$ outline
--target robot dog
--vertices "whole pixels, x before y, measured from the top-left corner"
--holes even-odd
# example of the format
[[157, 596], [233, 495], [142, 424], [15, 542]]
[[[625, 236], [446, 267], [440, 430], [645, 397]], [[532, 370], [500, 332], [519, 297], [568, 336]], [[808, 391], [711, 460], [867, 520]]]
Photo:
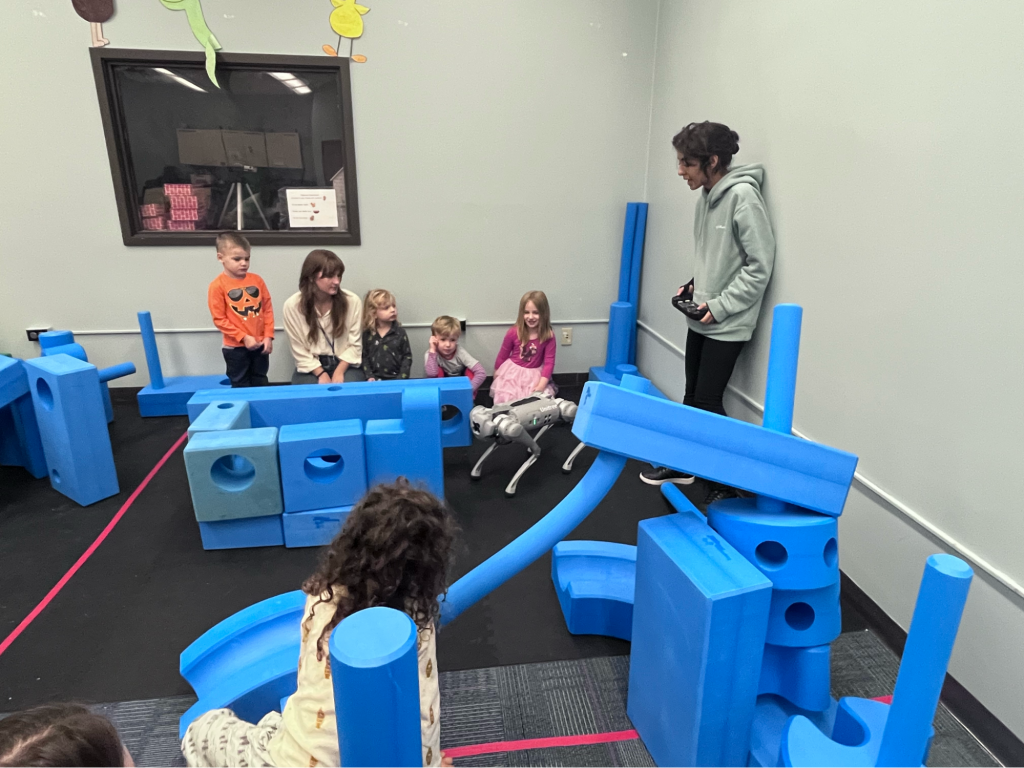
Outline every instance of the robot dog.
[[[540, 457], [541, 451], [538, 441], [548, 429], [558, 423], [573, 423], [578, 406], [569, 400], [541, 395], [532, 395], [526, 398], [510, 403], [498, 404], [491, 408], [476, 406], [470, 411], [470, 424], [472, 432], [477, 439], [491, 443], [471, 470], [471, 478], [480, 479], [483, 464], [498, 446], [514, 442], [525, 445], [530, 454], [514, 475], [504, 491], [509, 498], [515, 495], [518, 481], [524, 474]], [[566, 472], [571, 470], [572, 461], [579, 452], [578, 447], [563, 467]], [[536, 429], [536, 434], [530, 435]]]

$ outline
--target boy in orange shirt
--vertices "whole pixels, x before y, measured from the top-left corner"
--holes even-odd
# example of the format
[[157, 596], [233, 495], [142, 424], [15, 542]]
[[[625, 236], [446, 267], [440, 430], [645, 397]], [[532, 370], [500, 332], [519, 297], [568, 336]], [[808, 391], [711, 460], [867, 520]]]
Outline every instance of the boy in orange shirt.
[[264, 386], [268, 384], [269, 356], [273, 352], [274, 320], [271, 298], [265, 283], [258, 275], [248, 272], [251, 246], [245, 237], [235, 232], [223, 232], [216, 238], [217, 256], [223, 267], [223, 272], [210, 283], [208, 291], [208, 303], [215, 326], [222, 332], [227, 375], [233, 387]]

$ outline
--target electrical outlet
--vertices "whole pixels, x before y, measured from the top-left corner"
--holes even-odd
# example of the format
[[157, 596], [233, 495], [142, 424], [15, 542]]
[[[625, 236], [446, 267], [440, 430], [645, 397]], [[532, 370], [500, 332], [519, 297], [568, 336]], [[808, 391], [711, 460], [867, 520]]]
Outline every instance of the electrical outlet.
[[52, 330], [49, 328], [32, 328], [26, 330], [27, 339], [31, 342], [39, 342], [39, 334]]
[[564, 347], [572, 344], [573, 334], [573, 327], [561, 327], [561, 336], [562, 340], [561, 343]]

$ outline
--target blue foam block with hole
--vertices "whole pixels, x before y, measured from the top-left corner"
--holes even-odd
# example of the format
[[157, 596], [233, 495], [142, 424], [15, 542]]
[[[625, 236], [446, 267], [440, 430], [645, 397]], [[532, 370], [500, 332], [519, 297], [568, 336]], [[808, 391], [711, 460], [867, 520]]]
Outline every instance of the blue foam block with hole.
[[285, 511], [294, 512], [352, 505], [365, 494], [367, 487], [366, 463], [362, 422], [358, 419], [343, 420], [289, 425], [280, 428], [278, 446]]
[[804, 710], [825, 711], [831, 706], [830, 685], [830, 645], [807, 647], [789, 647], [766, 644], [762, 661], [761, 675], [758, 693], [782, 696]]
[[[84, 362], [88, 362], [87, 352], [80, 344], [74, 342], [73, 332], [66, 330], [58, 330], [40, 333], [38, 338], [42, 357], [57, 354], [67, 354]], [[104, 406], [105, 416], [108, 423], [113, 422], [113, 410], [107, 381], [100, 381], [101, 398]]]
[[284, 533], [284, 545], [289, 548], [297, 548], [329, 545], [342, 527], [354, 505], [294, 512], [285, 512], [282, 517]]
[[21, 360], [0, 355], [0, 466], [22, 466], [35, 478], [47, 477], [48, 472], [34, 407], [28, 385], [28, 376]]
[[838, 577], [833, 584], [825, 587], [806, 590], [773, 590], [766, 642], [775, 645], [794, 647], [807, 647], [828, 644], [841, 633], [840, 584]]
[[204, 550], [210, 550], [280, 546], [285, 544], [281, 515], [241, 518], [199, 523], [201, 537]]
[[149, 417], [183, 415], [190, 415], [188, 404], [193, 396], [200, 391], [206, 392], [210, 400], [235, 399], [238, 390], [232, 391], [229, 380], [224, 374], [218, 375], [165, 377], [164, 381], [165, 385], [162, 389], [155, 389], [149, 384], [139, 391], [137, 398], [141, 417]]
[[[468, 377], [460, 376], [441, 378], [349, 383], [326, 385], [300, 385], [235, 389], [227, 399], [243, 399], [249, 401], [252, 427], [270, 426], [281, 427], [287, 425], [358, 418], [365, 423], [370, 420], [402, 419], [402, 395], [407, 390], [431, 389], [437, 392], [440, 404], [451, 406], [454, 416], [440, 423], [442, 447], [469, 446], [472, 441], [468, 415], [473, 406], [472, 386]], [[194, 420], [210, 401], [226, 399], [223, 393], [199, 391], [189, 400], [188, 414]]]
[[694, 512], [684, 512], [642, 521], [639, 526], [633, 625], [627, 713], [657, 765], [745, 765], [758, 685], [772, 589], [770, 582]]
[[44, 454], [52, 487], [81, 505], [86, 506], [119, 493], [119, 485], [101, 396], [97, 368], [63, 353], [24, 361]]
[[283, 509], [277, 453], [277, 429], [272, 427], [208, 432], [195, 434], [183, 451], [196, 519], [201, 522], [209, 522], [280, 515]]
[[365, 435], [367, 486], [392, 482], [400, 475], [415, 483], [421, 484], [441, 499], [444, 495], [443, 456], [440, 429], [440, 406], [438, 389], [423, 387], [406, 389], [402, 395], [402, 418], [367, 422]]
[[833, 517], [800, 510], [790, 507], [782, 512], [767, 512], [758, 509], [756, 499], [723, 499], [708, 508], [708, 523], [746, 558], [771, 580], [776, 589], [808, 589], [829, 586], [839, 580], [838, 550], [838, 521]]
[[573, 433], [589, 446], [669, 467], [833, 516], [841, 515], [857, 463], [857, 457], [843, 451], [631, 390], [621, 385], [617, 387], [597, 382], [587, 382], [573, 426]]
[[569, 632], [573, 634], [592, 634], [616, 637], [627, 641], [631, 640], [636, 569], [636, 547], [612, 542], [575, 540], [558, 542], [552, 550], [552, 579]]
[[190, 440], [196, 433], [203, 432], [242, 429], [247, 429], [251, 427], [248, 401], [212, 401], [199, 416], [189, 426], [187, 432]]

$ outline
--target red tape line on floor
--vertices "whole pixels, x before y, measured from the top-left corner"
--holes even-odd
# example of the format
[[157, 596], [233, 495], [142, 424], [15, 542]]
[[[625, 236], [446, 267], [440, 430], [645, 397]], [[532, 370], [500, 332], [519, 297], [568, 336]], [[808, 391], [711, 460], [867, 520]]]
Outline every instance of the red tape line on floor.
[[593, 734], [541, 738], [486, 743], [443, 749], [444, 756], [450, 758], [457, 758], [502, 752], [518, 751], [531, 749], [572, 746], [607, 743], [637, 739], [639, 735], [635, 729]]
[[0, 644], [0, 656], [4, 653], [14, 641], [48, 605], [98, 548], [159, 470], [187, 438], [187, 432], [177, 440], [152, 469], [90, 546], [39, 603]]

